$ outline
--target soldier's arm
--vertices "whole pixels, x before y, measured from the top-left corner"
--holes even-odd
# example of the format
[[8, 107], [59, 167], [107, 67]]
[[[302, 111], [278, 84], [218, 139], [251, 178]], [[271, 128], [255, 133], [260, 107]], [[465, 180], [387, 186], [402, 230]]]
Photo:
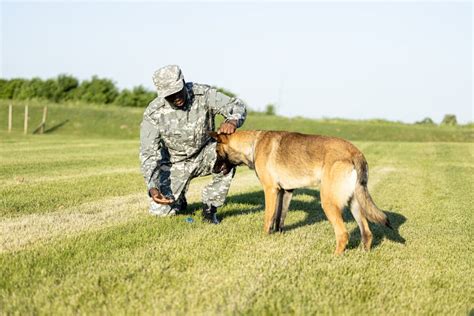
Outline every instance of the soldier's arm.
[[150, 194], [150, 190], [157, 187], [157, 181], [159, 165], [160, 160], [162, 159], [160, 150], [161, 146], [160, 138], [160, 134], [155, 122], [151, 118], [146, 115], [145, 114], [140, 127], [140, 154], [141, 170], [145, 180], [148, 189], [148, 193]]
[[225, 118], [225, 122], [230, 122], [235, 125], [236, 128], [241, 127], [245, 120], [247, 112], [245, 103], [238, 98], [228, 96], [218, 91], [214, 88], [210, 88], [208, 94], [208, 99], [210, 106], [214, 113], [221, 114]]

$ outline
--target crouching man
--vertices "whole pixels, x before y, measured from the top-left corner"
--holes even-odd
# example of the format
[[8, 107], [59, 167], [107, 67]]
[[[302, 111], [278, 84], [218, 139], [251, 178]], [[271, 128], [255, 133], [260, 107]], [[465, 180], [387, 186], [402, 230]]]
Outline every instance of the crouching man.
[[246, 117], [246, 106], [240, 99], [228, 97], [207, 85], [185, 82], [181, 69], [175, 64], [158, 69], [153, 76], [153, 81], [159, 96], [153, 100], [145, 110], [140, 132], [140, 153], [141, 169], [151, 198], [150, 212], [157, 216], [170, 216], [186, 209], [187, 204], [185, 195], [190, 182], [194, 178], [212, 174], [212, 181], [202, 190], [203, 214], [203, 219], [209, 223], [219, 224], [216, 214], [217, 210], [225, 201], [235, 170], [228, 173], [211, 173], [216, 160], [216, 144], [207, 133], [214, 130], [214, 120], [216, 113], [221, 115], [226, 119], [219, 127], [218, 133], [231, 134], [242, 125]]

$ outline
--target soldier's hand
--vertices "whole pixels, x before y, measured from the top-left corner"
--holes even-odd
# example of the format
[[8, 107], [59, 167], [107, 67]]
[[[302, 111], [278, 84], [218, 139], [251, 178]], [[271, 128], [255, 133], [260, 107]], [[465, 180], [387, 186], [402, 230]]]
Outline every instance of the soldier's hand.
[[154, 202], [155, 202], [159, 204], [163, 204], [168, 205], [174, 202], [174, 200], [172, 199], [170, 199], [162, 195], [162, 193], [156, 188], [151, 188], [149, 192]]
[[228, 120], [230, 121], [223, 122], [220, 126], [218, 132], [218, 134], [231, 134], [235, 132], [237, 127], [237, 121], [233, 120]]

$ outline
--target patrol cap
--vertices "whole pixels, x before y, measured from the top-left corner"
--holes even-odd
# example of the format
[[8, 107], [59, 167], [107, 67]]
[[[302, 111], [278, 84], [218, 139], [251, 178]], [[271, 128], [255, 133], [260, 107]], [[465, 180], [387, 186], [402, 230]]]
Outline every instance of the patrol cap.
[[181, 70], [179, 66], [175, 65], [169, 65], [159, 69], [154, 72], [153, 77], [153, 82], [157, 89], [158, 95], [162, 97], [166, 97], [171, 95], [182, 90], [184, 86], [184, 77]]

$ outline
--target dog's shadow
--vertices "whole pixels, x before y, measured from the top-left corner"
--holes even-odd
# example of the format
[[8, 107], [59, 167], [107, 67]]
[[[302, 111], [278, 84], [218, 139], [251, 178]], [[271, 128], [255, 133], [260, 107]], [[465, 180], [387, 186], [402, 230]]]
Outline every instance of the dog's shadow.
[[[304, 219], [295, 223], [284, 226], [284, 231], [290, 231], [306, 225], [310, 225], [327, 220], [320, 202], [320, 194], [318, 190], [305, 188], [295, 190], [291, 201], [287, 218], [291, 218], [291, 211], [295, 209], [303, 210], [306, 214]], [[263, 191], [257, 191], [255, 192], [245, 193], [229, 196], [226, 201], [226, 204], [237, 204], [245, 205], [245, 207], [238, 207], [227, 210], [220, 215], [223, 221], [226, 218], [258, 212], [263, 212], [264, 208], [264, 195]], [[385, 238], [395, 242], [404, 244], [405, 240], [399, 233], [399, 229], [407, 220], [405, 216], [392, 211], [385, 211], [394, 230], [374, 224], [368, 223], [373, 234], [372, 248], [377, 247], [382, 241]], [[358, 226], [350, 231], [350, 239], [347, 249], [357, 248], [362, 240]], [[349, 209], [345, 208], [343, 214], [344, 223], [355, 221]], [[190, 214], [199, 209], [200, 205], [194, 202], [187, 211]], [[307, 195], [311, 197], [308, 201]], [[303, 200], [301, 196], [305, 196]]]

